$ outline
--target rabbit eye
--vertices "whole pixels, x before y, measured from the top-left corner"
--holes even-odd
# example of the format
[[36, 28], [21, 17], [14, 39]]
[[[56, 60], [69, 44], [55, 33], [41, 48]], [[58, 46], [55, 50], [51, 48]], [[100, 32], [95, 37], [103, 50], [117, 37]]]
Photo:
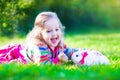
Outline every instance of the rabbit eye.
[[75, 56], [78, 57], [78, 55]]

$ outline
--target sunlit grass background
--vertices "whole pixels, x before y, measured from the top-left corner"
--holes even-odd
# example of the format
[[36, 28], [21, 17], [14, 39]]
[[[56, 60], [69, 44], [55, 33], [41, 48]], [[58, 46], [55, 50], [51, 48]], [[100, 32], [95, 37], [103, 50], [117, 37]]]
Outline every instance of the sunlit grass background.
[[[98, 50], [108, 57], [110, 61], [111, 64], [109, 65], [105, 65], [87, 66], [77, 66], [70, 64], [72, 63], [67, 63], [61, 66], [61, 65], [40, 65], [40, 66], [33, 64], [29, 64], [25, 65], [17, 63], [4, 64], [0, 64], [0, 79], [13, 80], [19, 79], [23, 80], [27, 79], [42, 80], [81, 80], [85, 79], [86, 80], [91, 80], [95, 79], [100, 80], [118, 80], [120, 79], [119, 75], [120, 71], [120, 44], [120, 34], [119, 30], [108, 29], [92, 29], [90, 30], [78, 30], [71, 32], [67, 32], [66, 30], [65, 40], [66, 44], [71, 47], [76, 48], [88, 48]], [[23, 45], [24, 45], [25, 36], [17, 36], [9, 38], [0, 36], [0, 46], [2, 46], [10, 43], [15, 44], [19, 43]]]
[[[25, 45], [25, 35], [23, 35], [27, 33], [33, 28], [35, 17], [36, 19], [37, 14], [44, 11], [51, 11], [56, 12], [60, 20], [65, 27], [66, 25], [66, 30], [65, 41], [68, 46], [75, 48], [88, 48], [98, 50], [103, 53], [103, 54], [109, 58], [111, 64], [106, 66], [107, 65], [89, 66], [77, 66], [70, 64], [72, 63], [67, 63], [64, 65], [50, 65], [38, 66], [34, 64], [29, 64], [25, 65], [17, 63], [4, 64], [0, 64], [0, 79], [7, 80], [19, 80], [17, 79], [26, 80], [62, 80], [95, 80], [120, 80], [120, 54], [120, 22], [120, 0], [68, 0], [43, 0], [45, 1], [39, 0], [0, 0], [0, 47], [1, 47], [8, 44], [20, 44]], [[5, 36], [9, 36], [10, 37], [5, 37]]]

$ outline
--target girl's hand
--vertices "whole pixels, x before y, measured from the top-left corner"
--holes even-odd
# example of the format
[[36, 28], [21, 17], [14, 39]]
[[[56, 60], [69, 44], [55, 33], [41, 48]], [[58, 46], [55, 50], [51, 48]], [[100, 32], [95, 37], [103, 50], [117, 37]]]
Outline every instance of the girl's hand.
[[62, 52], [58, 55], [58, 59], [62, 62], [68, 62], [68, 57]]

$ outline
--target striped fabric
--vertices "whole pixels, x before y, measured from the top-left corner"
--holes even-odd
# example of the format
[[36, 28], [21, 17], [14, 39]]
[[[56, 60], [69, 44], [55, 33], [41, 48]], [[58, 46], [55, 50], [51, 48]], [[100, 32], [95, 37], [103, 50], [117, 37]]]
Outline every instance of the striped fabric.
[[39, 45], [35, 46], [37, 45], [27, 45], [26, 51], [28, 59], [31, 61], [42, 64], [58, 64], [59, 62], [58, 58], [58, 54], [61, 52], [63, 52], [67, 55], [70, 60], [71, 58], [72, 53], [76, 51], [78, 49], [73, 49], [69, 47], [68, 47], [64, 44], [61, 45], [63, 46], [59, 46], [58, 49], [56, 56], [57, 57], [53, 57], [54, 54], [47, 45], [43, 44]]

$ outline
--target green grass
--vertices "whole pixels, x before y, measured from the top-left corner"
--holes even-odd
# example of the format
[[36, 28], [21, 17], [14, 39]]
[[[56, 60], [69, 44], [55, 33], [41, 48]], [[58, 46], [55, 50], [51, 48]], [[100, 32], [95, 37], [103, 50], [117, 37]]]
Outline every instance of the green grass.
[[[120, 34], [119, 30], [106, 30], [100, 29], [98, 30], [83, 30], [85, 31], [80, 30], [72, 32], [67, 32], [65, 36], [65, 41], [68, 46], [75, 48], [88, 48], [98, 50], [108, 57], [111, 63], [110, 65], [105, 65], [87, 66], [77, 66], [70, 64], [72, 63], [67, 63], [64, 65], [43, 65], [45, 66], [41, 65], [40, 66], [33, 64], [22, 64], [16, 63], [4, 64], [0, 64], [0, 79], [11, 80], [15, 80], [19, 79], [24, 80], [61, 80], [98, 80], [120, 80], [119, 73], [120, 75], [120, 44]], [[2, 41], [1, 43], [0, 41], [0, 46], [1, 46], [8, 43], [19, 43], [24, 44], [24, 37], [21, 38], [15, 37], [12, 39], [11, 39], [4, 37], [0, 37], [0, 38]], [[3, 42], [5, 43], [2, 43]]]
[[4, 36], [0, 36], [0, 47], [5, 46], [3, 45], [14, 44], [20, 44], [24, 45], [25, 43], [25, 37], [21, 37], [17, 36], [10, 37]]
[[116, 65], [111, 65], [107, 66], [103, 65], [95, 66], [79, 66], [81, 67], [70, 65], [62, 65], [64, 66], [58, 65], [54, 66], [50, 65], [45, 65], [37, 66], [33, 64], [24, 65], [22, 64], [10, 63], [12, 64], [8, 64], [0, 65], [0, 78], [3, 79], [10, 80], [14, 80], [19, 79], [24, 80], [28, 79], [28, 80], [32, 79], [30, 80], [81, 80], [79, 79], [84, 80], [82, 79], [91, 80], [95, 79], [100, 80], [115, 80], [119, 79], [120, 67], [118, 65], [120, 64]]

